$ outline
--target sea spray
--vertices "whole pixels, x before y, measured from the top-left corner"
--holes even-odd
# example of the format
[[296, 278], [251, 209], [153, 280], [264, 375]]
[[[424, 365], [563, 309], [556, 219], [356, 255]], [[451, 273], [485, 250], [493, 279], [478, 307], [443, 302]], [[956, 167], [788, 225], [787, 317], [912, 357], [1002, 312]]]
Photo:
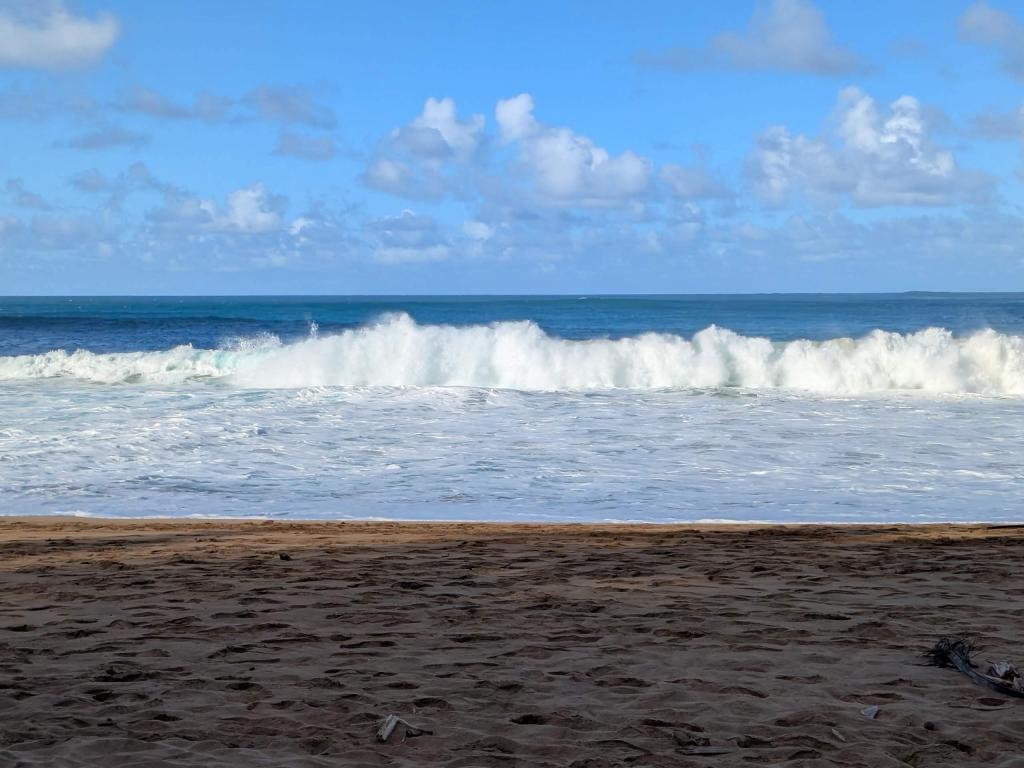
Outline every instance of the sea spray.
[[531, 321], [466, 326], [419, 325], [406, 314], [391, 314], [370, 325], [331, 335], [319, 335], [311, 324], [308, 338], [285, 345], [271, 335], [230, 342], [219, 349], [198, 349], [182, 345], [166, 351], [100, 354], [84, 351], [55, 350], [44, 354], [0, 357], [0, 380], [66, 377], [103, 383], [132, 382], [172, 385], [195, 379], [217, 379], [231, 386], [262, 389], [314, 387], [473, 387], [539, 391], [657, 390], [722, 388], [779, 389], [837, 395], [906, 390], [953, 394], [1024, 395], [1024, 337], [984, 330], [960, 338], [939, 327], [906, 334], [876, 330], [858, 339], [775, 342], [711, 326], [688, 338], [655, 332], [619, 339], [570, 340], [549, 335]]

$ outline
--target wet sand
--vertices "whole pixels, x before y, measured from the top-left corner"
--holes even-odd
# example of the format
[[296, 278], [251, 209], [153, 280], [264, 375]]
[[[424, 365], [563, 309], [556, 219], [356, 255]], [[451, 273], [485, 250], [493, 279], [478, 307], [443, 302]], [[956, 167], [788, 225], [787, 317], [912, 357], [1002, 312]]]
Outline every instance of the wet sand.
[[[7, 766], [722, 766], [1024, 766], [1024, 704], [979, 687], [955, 671], [927, 666], [920, 655], [942, 635], [968, 635], [985, 647], [978, 659], [1008, 658], [1024, 666], [1024, 527], [685, 527], [153, 521], [0, 518], [0, 765]], [[432, 733], [410, 738], [401, 725], [385, 745], [374, 740], [378, 724], [391, 712]], [[874, 720], [861, 713], [872, 704], [880, 707]]]

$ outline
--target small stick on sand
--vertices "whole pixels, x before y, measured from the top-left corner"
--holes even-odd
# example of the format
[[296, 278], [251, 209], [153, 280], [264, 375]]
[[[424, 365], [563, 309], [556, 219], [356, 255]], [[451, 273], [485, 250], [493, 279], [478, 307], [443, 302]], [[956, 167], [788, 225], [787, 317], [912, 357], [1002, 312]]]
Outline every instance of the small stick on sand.
[[937, 666], [952, 666], [970, 678], [973, 682], [1009, 696], [1024, 698], [1024, 680], [1013, 666], [1006, 662], [1001, 662], [992, 665], [992, 671], [999, 676], [986, 675], [977, 671], [971, 657], [974, 647], [968, 640], [960, 639], [943, 638], [925, 654]]

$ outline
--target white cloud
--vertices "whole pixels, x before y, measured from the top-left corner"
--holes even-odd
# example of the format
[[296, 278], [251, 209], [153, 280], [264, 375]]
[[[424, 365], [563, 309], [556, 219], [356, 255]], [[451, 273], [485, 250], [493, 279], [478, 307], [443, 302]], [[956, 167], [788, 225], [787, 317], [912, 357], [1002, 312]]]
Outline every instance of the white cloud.
[[486, 223], [478, 220], [468, 220], [463, 223], [462, 229], [465, 235], [475, 241], [484, 241], [490, 239], [494, 234], [494, 228]]
[[748, 160], [748, 175], [759, 198], [771, 204], [780, 206], [794, 195], [802, 195], [821, 201], [833, 201], [844, 196], [860, 206], [909, 205], [946, 205], [964, 201], [979, 201], [990, 191], [990, 182], [984, 175], [960, 169], [952, 152], [932, 141], [925, 111], [917, 100], [909, 96], [898, 98], [885, 113], [871, 97], [854, 87], [842, 90], [834, 116], [834, 137], [813, 138], [802, 134], [792, 135], [785, 127], [775, 126], [763, 132]]
[[546, 126], [533, 117], [533, 100], [529, 94], [522, 94], [511, 99], [499, 101], [496, 108], [496, 117], [502, 139], [518, 148], [520, 166], [540, 201], [551, 204], [588, 207], [625, 204], [641, 196], [648, 190], [653, 169], [650, 161], [629, 150], [615, 157], [587, 137], [573, 132], [570, 128]]
[[741, 32], [725, 32], [713, 38], [705, 47], [697, 49], [677, 48], [662, 54], [641, 56], [641, 62], [658, 67], [679, 70], [689, 70], [701, 68], [718, 68], [740, 70], [776, 70], [831, 75], [846, 74], [860, 69], [863, 65], [854, 53], [834, 42], [823, 13], [807, 0], [773, 0], [769, 7], [756, 10], [746, 29]]
[[95, 19], [72, 15], [60, 1], [46, 2], [45, 0], [35, 5], [20, 4], [0, 10], [0, 66], [45, 69], [68, 69], [95, 64], [111, 48], [119, 35], [120, 25], [116, 18], [109, 14], [100, 14]]
[[276, 230], [281, 226], [283, 206], [280, 199], [270, 195], [263, 184], [258, 183], [251, 186], [232, 191], [227, 197], [226, 209], [223, 214], [215, 219], [217, 226], [244, 233], [261, 233]]
[[529, 199], [533, 204], [569, 207], [613, 207], [632, 202], [648, 193], [653, 172], [650, 161], [628, 150], [617, 156], [568, 128], [544, 125], [533, 116], [533, 98], [527, 93], [497, 103], [495, 111], [499, 140], [510, 149], [514, 162], [508, 163], [509, 154], [483, 150], [488, 143], [482, 114], [460, 119], [453, 100], [428, 98], [420, 115], [405, 126], [393, 130], [378, 148], [362, 177], [367, 186], [410, 199], [439, 199], [450, 193], [509, 199]]
[[993, 47], [1000, 52], [1002, 59], [1002, 67], [1009, 74], [1018, 79], [1024, 80], [1024, 24], [1009, 13], [992, 7], [986, 1], [972, 3], [960, 18], [958, 28], [961, 39], [974, 44]]
[[378, 147], [362, 178], [368, 186], [394, 195], [411, 198], [434, 199], [442, 197], [450, 191], [457, 181], [455, 176], [459, 168], [465, 169], [473, 163], [484, 139], [485, 119], [481, 114], [459, 119], [455, 102], [450, 98], [436, 99], [431, 97], [426, 100], [422, 112], [407, 125], [394, 129]]
[[436, 221], [430, 216], [419, 215], [409, 210], [404, 210], [399, 216], [387, 217], [370, 222], [366, 228], [372, 238], [371, 249], [372, 257], [376, 262], [393, 264], [402, 263], [436, 261], [448, 258], [451, 254], [451, 250], [444, 238]]
[[435, 132], [449, 152], [457, 156], [465, 157], [473, 154], [479, 146], [482, 139], [485, 125], [485, 118], [477, 113], [464, 120], [457, 118], [455, 102], [450, 98], [439, 99], [428, 98], [420, 115], [412, 121], [406, 129], [401, 129], [392, 137], [400, 141], [404, 132], [411, 130], [415, 132]]
[[432, 197], [436, 195], [432, 194], [423, 195], [417, 191], [414, 185], [415, 175], [411, 168], [401, 161], [385, 157], [377, 157], [363, 175], [363, 181], [370, 187], [392, 194], [411, 197], [422, 196]]
[[217, 205], [213, 200], [185, 195], [176, 190], [168, 190], [162, 207], [150, 212], [148, 216], [149, 220], [165, 229], [197, 233], [208, 232], [231, 233], [250, 235], [268, 234], [282, 229], [284, 222], [284, 210], [287, 206], [287, 199], [282, 196], [272, 195], [261, 182], [234, 190], [228, 194], [223, 207]]
[[511, 142], [519, 140], [536, 131], [537, 124], [533, 115], [534, 103], [531, 95], [524, 93], [517, 96], [499, 101], [496, 107], [496, 119], [500, 130], [502, 141]]

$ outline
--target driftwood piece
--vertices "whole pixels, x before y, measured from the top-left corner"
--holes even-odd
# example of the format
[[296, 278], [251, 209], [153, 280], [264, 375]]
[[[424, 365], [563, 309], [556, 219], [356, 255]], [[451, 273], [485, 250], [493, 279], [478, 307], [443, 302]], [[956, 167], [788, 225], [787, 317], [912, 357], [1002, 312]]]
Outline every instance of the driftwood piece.
[[433, 732], [427, 729], [414, 726], [403, 719], [394, 714], [389, 714], [378, 730], [376, 737], [379, 742], [387, 742], [390, 738], [398, 725], [401, 724], [404, 728], [406, 738], [412, 738], [423, 735], [431, 735]]
[[393, 714], [389, 714], [377, 732], [377, 740], [381, 742], [387, 742], [400, 721], [400, 718]]
[[990, 662], [990, 667], [988, 671], [988, 675], [1012, 683], [1017, 682], [1017, 687], [1021, 687], [1020, 682], [1024, 678], [1014, 665], [1006, 661], [999, 661], [995, 662]]
[[937, 666], [955, 668], [976, 683], [1008, 696], [1024, 698], [1024, 679], [1012, 664], [1005, 662], [998, 662], [991, 665], [988, 674], [979, 673], [971, 657], [975, 649], [972, 643], [964, 639], [942, 638], [934, 647], [924, 654]]
[[426, 729], [413, 726], [404, 720], [399, 721], [405, 726], [405, 733], [406, 737], [411, 738], [423, 735], [432, 735], [433, 731]]

